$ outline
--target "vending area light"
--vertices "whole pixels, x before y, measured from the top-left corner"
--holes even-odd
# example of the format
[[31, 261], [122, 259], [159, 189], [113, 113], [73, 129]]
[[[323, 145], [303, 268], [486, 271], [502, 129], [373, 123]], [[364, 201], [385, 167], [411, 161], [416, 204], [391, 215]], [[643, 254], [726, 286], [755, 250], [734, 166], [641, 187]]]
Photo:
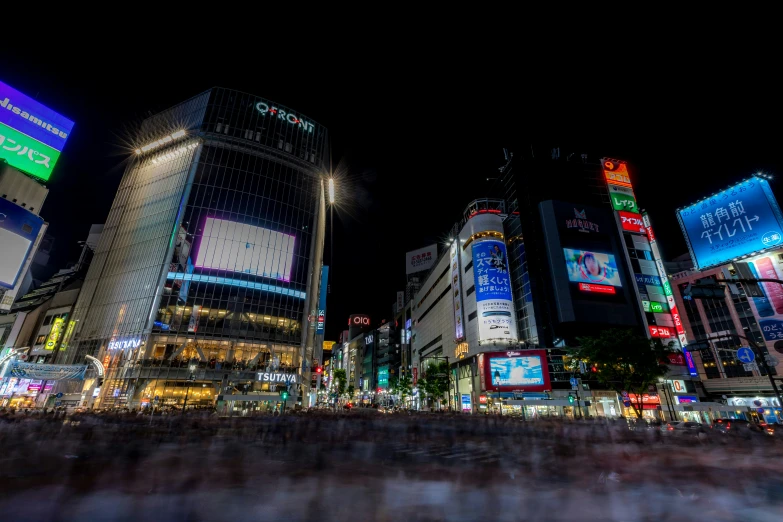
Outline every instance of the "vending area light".
[[186, 130], [178, 130], [173, 133], [166, 135], [159, 139], [149, 143], [139, 148], [135, 149], [135, 153], [138, 155], [160, 147], [170, 143], [186, 135]]
[[164, 154], [162, 154], [152, 159], [152, 163], [155, 164], [166, 161], [179, 156], [188, 151], [198, 146], [198, 141], [193, 141]]

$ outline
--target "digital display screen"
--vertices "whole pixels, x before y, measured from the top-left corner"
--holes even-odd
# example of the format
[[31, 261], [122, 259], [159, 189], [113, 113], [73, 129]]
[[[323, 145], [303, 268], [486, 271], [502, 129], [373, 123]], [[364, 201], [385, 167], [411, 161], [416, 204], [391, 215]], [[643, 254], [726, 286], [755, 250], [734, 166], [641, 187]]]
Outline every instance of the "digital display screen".
[[490, 358], [489, 364], [491, 379], [492, 386], [514, 386], [545, 385], [543, 373], [541, 357], [537, 356], [527, 356], [500, 358], [501, 357]]
[[616, 287], [622, 287], [620, 277], [614, 255], [592, 251], [563, 248], [568, 272], [569, 281], [577, 283], [583, 283], [589, 285], [606, 285]]
[[207, 218], [204, 227], [195, 264], [197, 268], [217, 269], [289, 281], [293, 260], [295, 237], [263, 228], [231, 221], [212, 218]]
[[14, 288], [31, 249], [43, 225], [43, 219], [23, 208], [3, 198], [0, 198], [0, 288]]
[[689, 247], [694, 263], [699, 270], [723, 264], [734, 259], [766, 249], [779, 246], [783, 241], [783, 217], [767, 181], [755, 177], [731, 187], [704, 200], [679, 210], [677, 216]]

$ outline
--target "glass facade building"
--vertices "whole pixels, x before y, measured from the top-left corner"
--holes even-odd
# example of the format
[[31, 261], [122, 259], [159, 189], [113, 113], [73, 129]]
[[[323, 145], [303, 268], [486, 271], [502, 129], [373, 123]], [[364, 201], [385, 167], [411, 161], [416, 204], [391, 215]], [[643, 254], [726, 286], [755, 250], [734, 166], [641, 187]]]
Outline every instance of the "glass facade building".
[[291, 372], [306, 368], [301, 357], [308, 342], [308, 311], [317, 297], [323, 242], [324, 175], [329, 171], [328, 131], [307, 117], [263, 98], [223, 88], [214, 88], [144, 121], [137, 141], [139, 146], [123, 177], [74, 312], [76, 324], [67, 352], [58, 354], [57, 363], [83, 362], [86, 356], [96, 357], [107, 370], [102, 389], [94, 391], [99, 382], [86, 382], [99, 407], [211, 405], [231, 388], [267, 392], [271, 385], [254, 382], [258, 369]]

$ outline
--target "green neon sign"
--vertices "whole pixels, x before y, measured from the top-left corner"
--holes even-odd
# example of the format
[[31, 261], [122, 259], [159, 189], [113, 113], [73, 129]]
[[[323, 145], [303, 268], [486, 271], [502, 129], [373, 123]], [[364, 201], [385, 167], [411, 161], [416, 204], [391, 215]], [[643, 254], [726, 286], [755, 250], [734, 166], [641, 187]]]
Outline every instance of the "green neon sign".
[[626, 211], [634, 213], [639, 213], [638, 207], [634, 197], [631, 195], [620, 193], [613, 193], [609, 196], [611, 197], [612, 205], [615, 210], [622, 211]]
[[13, 167], [45, 181], [49, 179], [53, 168], [60, 156], [60, 152], [0, 122], [0, 159], [4, 160]]
[[668, 280], [664, 280], [663, 283], [664, 294], [668, 297], [673, 295], [672, 293], [671, 286]]

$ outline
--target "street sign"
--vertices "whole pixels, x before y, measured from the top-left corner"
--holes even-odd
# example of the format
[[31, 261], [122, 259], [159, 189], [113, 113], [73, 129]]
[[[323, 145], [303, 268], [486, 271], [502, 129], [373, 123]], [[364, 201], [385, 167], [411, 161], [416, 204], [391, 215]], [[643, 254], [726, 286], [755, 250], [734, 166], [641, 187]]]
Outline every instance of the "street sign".
[[578, 386], [576, 385], [572, 385], [571, 389], [574, 390], [578, 390]]
[[578, 384], [578, 383], [577, 379], [572, 377], [571, 379], [570, 377], [570, 384], [573, 386], [577, 386]]
[[62, 405], [62, 401], [56, 401], [55, 403], [55, 407], [60, 407]]
[[622, 400], [627, 400], [628, 396], [629, 398], [629, 393], [627, 391], [623, 390], [621, 393], [621, 394], [624, 399]]
[[762, 414], [764, 413], [764, 408], [760, 407], [756, 409], [757, 413]]
[[62, 392], [58, 392], [55, 396], [57, 398], [61, 398], [63, 397], [63, 393]]
[[628, 400], [624, 400], [623, 403], [625, 407], [629, 407], [631, 406], [631, 402]]
[[737, 350], [736, 356], [738, 360], [746, 364], [752, 363], [755, 358], [755, 354], [750, 348], [746, 347], [742, 347]]
[[757, 365], [754, 363], [751, 363], [747, 364], [743, 364], [743, 369], [746, 371], [753, 371], [757, 369]]

